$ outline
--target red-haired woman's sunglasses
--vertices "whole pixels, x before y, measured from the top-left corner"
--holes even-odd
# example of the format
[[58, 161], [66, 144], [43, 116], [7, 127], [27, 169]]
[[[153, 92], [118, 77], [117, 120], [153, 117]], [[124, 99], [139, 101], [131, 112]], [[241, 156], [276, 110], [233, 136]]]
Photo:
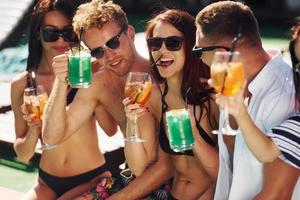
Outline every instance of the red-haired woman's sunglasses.
[[147, 41], [148, 49], [149, 47], [150, 51], [157, 51], [161, 49], [163, 42], [165, 43], [166, 48], [170, 51], [177, 51], [181, 49], [182, 45], [182, 44], [184, 40], [182, 37], [176, 36], [171, 36], [164, 38], [160, 37], [156, 37], [148, 38]]

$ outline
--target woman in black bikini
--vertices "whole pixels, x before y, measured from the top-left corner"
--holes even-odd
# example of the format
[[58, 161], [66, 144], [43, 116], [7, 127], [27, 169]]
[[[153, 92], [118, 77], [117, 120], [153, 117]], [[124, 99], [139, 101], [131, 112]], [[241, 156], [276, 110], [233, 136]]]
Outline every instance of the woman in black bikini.
[[[150, 99], [150, 110], [160, 124], [159, 131], [159, 142], [160, 146], [159, 150], [171, 156], [172, 163], [164, 163], [172, 165], [174, 169], [174, 179], [171, 191], [168, 196], [168, 199], [178, 199], [182, 200], [187, 199], [212, 199], [218, 170], [218, 154], [217, 150], [216, 137], [211, 134], [211, 131], [217, 127], [218, 115], [218, 110], [213, 99], [213, 90], [209, 88], [206, 82], [199, 81], [199, 79], [204, 80], [209, 78], [209, 69], [200, 60], [197, 56], [192, 54], [192, 48], [195, 43], [195, 31], [194, 18], [186, 12], [171, 9], [167, 10], [153, 18], [149, 23], [146, 31], [148, 47], [152, 63], [157, 63], [153, 70], [153, 77], [159, 83], [158, 87], [154, 87]], [[170, 148], [165, 123], [165, 112], [174, 109], [180, 109], [185, 107], [185, 98], [187, 98], [188, 107], [191, 111], [191, 119], [193, 127], [194, 136], [196, 141], [193, 151], [175, 152]], [[136, 104], [134, 105], [127, 105], [125, 110], [127, 114], [147, 112], [145, 108]], [[141, 124], [140, 128], [144, 128]]]
[[[71, 45], [78, 43], [77, 37], [73, 30], [71, 22], [73, 12], [76, 6], [76, 1], [72, 1], [73, 4], [69, 5], [65, 0], [40, 0], [36, 5], [32, 15], [29, 39], [29, 53], [26, 71], [16, 76], [11, 83], [11, 99], [15, 120], [16, 139], [14, 145], [16, 153], [21, 161], [28, 162], [34, 154], [38, 140], [41, 138], [41, 120], [33, 121], [30, 115], [28, 115], [25, 109], [21, 109], [23, 102], [23, 89], [31, 85], [28, 79], [30, 73], [34, 70], [36, 77], [36, 81], [38, 85], [43, 85], [48, 95], [51, 91], [54, 78], [52, 67], [52, 58], [57, 55], [62, 54], [69, 49]], [[105, 165], [105, 161], [104, 157], [99, 149], [96, 130], [95, 116], [86, 122], [86, 124], [71, 137], [53, 149], [43, 151], [41, 157], [38, 182], [36, 186], [28, 192], [25, 199], [56, 199], [70, 189], [83, 183], [87, 183], [100, 176], [106, 176], [110, 174]], [[113, 134], [115, 131], [114, 124], [102, 128], [107, 132]], [[71, 89], [67, 100], [71, 102], [77, 91]]]

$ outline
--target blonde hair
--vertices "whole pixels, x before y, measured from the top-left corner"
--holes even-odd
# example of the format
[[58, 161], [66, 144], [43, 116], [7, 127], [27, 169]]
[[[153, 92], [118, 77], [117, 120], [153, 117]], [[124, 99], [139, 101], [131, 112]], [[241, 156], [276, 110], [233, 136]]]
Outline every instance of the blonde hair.
[[73, 23], [74, 31], [79, 35], [82, 28], [82, 32], [83, 31], [92, 27], [102, 28], [103, 25], [109, 22], [113, 21], [117, 23], [121, 28], [126, 29], [128, 26], [128, 20], [126, 14], [119, 5], [116, 4], [111, 1], [97, 0], [92, 0], [91, 2], [80, 5], [73, 19]]

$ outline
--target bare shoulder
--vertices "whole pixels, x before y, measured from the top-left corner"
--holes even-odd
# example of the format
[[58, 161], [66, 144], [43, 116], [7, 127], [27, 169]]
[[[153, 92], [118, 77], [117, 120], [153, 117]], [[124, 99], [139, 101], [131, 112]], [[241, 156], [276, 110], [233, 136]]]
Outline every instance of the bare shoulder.
[[116, 79], [116, 75], [109, 71], [105, 69], [102, 69], [93, 74], [93, 83], [92, 85], [99, 89], [99, 88], [104, 89], [109, 88], [112, 84], [115, 79]]
[[161, 92], [159, 84], [154, 83], [152, 87], [152, 89], [150, 99], [150, 107], [151, 111], [156, 117], [157, 118], [161, 118], [159, 117], [161, 114]]
[[21, 84], [22, 85], [26, 84], [28, 72], [26, 71], [25, 71], [21, 73], [16, 75], [13, 79], [12, 78], [11, 84], [15, 86], [16, 84], [16, 86]]
[[16, 113], [20, 112], [20, 107], [23, 102], [23, 93], [25, 86], [26, 88], [27, 76], [27, 72], [23, 72], [15, 76], [11, 82], [11, 102], [12, 110]]
[[114, 91], [116, 87], [114, 87], [114, 86], [118, 80], [114, 77], [117, 75], [115, 75], [111, 72], [107, 70], [100, 70], [93, 74], [92, 78], [92, 82], [91, 86], [87, 89], [80, 89], [76, 98], [83, 99], [86, 101], [89, 99], [88, 101], [90, 102], [94, 102], [97, 104], [102, 104], [107, 101], [110, 97], [110, 102], [111, 100], [110, 96]]
[[24, 88], [26, 87], [27, 77], [28, 74], [27, 71], [25, 71], [17, 75], [12, 79], [11, 84], [11, 91], [12, 95], [20, 93], [23, 93]]

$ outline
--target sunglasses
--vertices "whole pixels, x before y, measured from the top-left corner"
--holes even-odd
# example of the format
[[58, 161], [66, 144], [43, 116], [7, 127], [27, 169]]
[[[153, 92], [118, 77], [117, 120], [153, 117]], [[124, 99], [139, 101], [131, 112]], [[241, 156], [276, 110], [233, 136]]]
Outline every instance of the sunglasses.
[[201, 57], [203, 53], [204, 52], [208, 51], [212, 51], [216, 49], [225, 49], [226, 51], [230, 51], [230, 48], [223, 46], [212, 46], [200, 48], [196, 46], [194, 46], [192, 50], [193, 53], [199, 57]]
[[118, 48], [120, 46], [120, 42], [119, 40], [121, 36], [125, 29], [123, 27], [118, 34], [106, 42], [104, 46], [104, 47], [100, 47], [95, 48], [91, 50], [91, 56], [96, 58], [97, 59], [101, 59], [104, 55], [104, 48], [105, 47], [109, 48], [113, 50]]
[[77, 43], [79, 42], [78, 38], [76, 34], [71, 27], [62, 29], [50, 28], [42, 28], [41, 31], [42, 37], [45, 42], [53, 42], [57, 41], [61, 36], [64, 40], [64, 41], [72, 43]]
[[150, 51], [157, 51], [161, 49], [163, 42], [165, 43], [166, 48], [170, 51], [177, 51], [181, 49], [182, 45], [184, 39], [182, 37], [176, 36], [170, 36], [165, 38], [157, 37], [148, 38], [147, 41], [148, 49], [149, 47]]

